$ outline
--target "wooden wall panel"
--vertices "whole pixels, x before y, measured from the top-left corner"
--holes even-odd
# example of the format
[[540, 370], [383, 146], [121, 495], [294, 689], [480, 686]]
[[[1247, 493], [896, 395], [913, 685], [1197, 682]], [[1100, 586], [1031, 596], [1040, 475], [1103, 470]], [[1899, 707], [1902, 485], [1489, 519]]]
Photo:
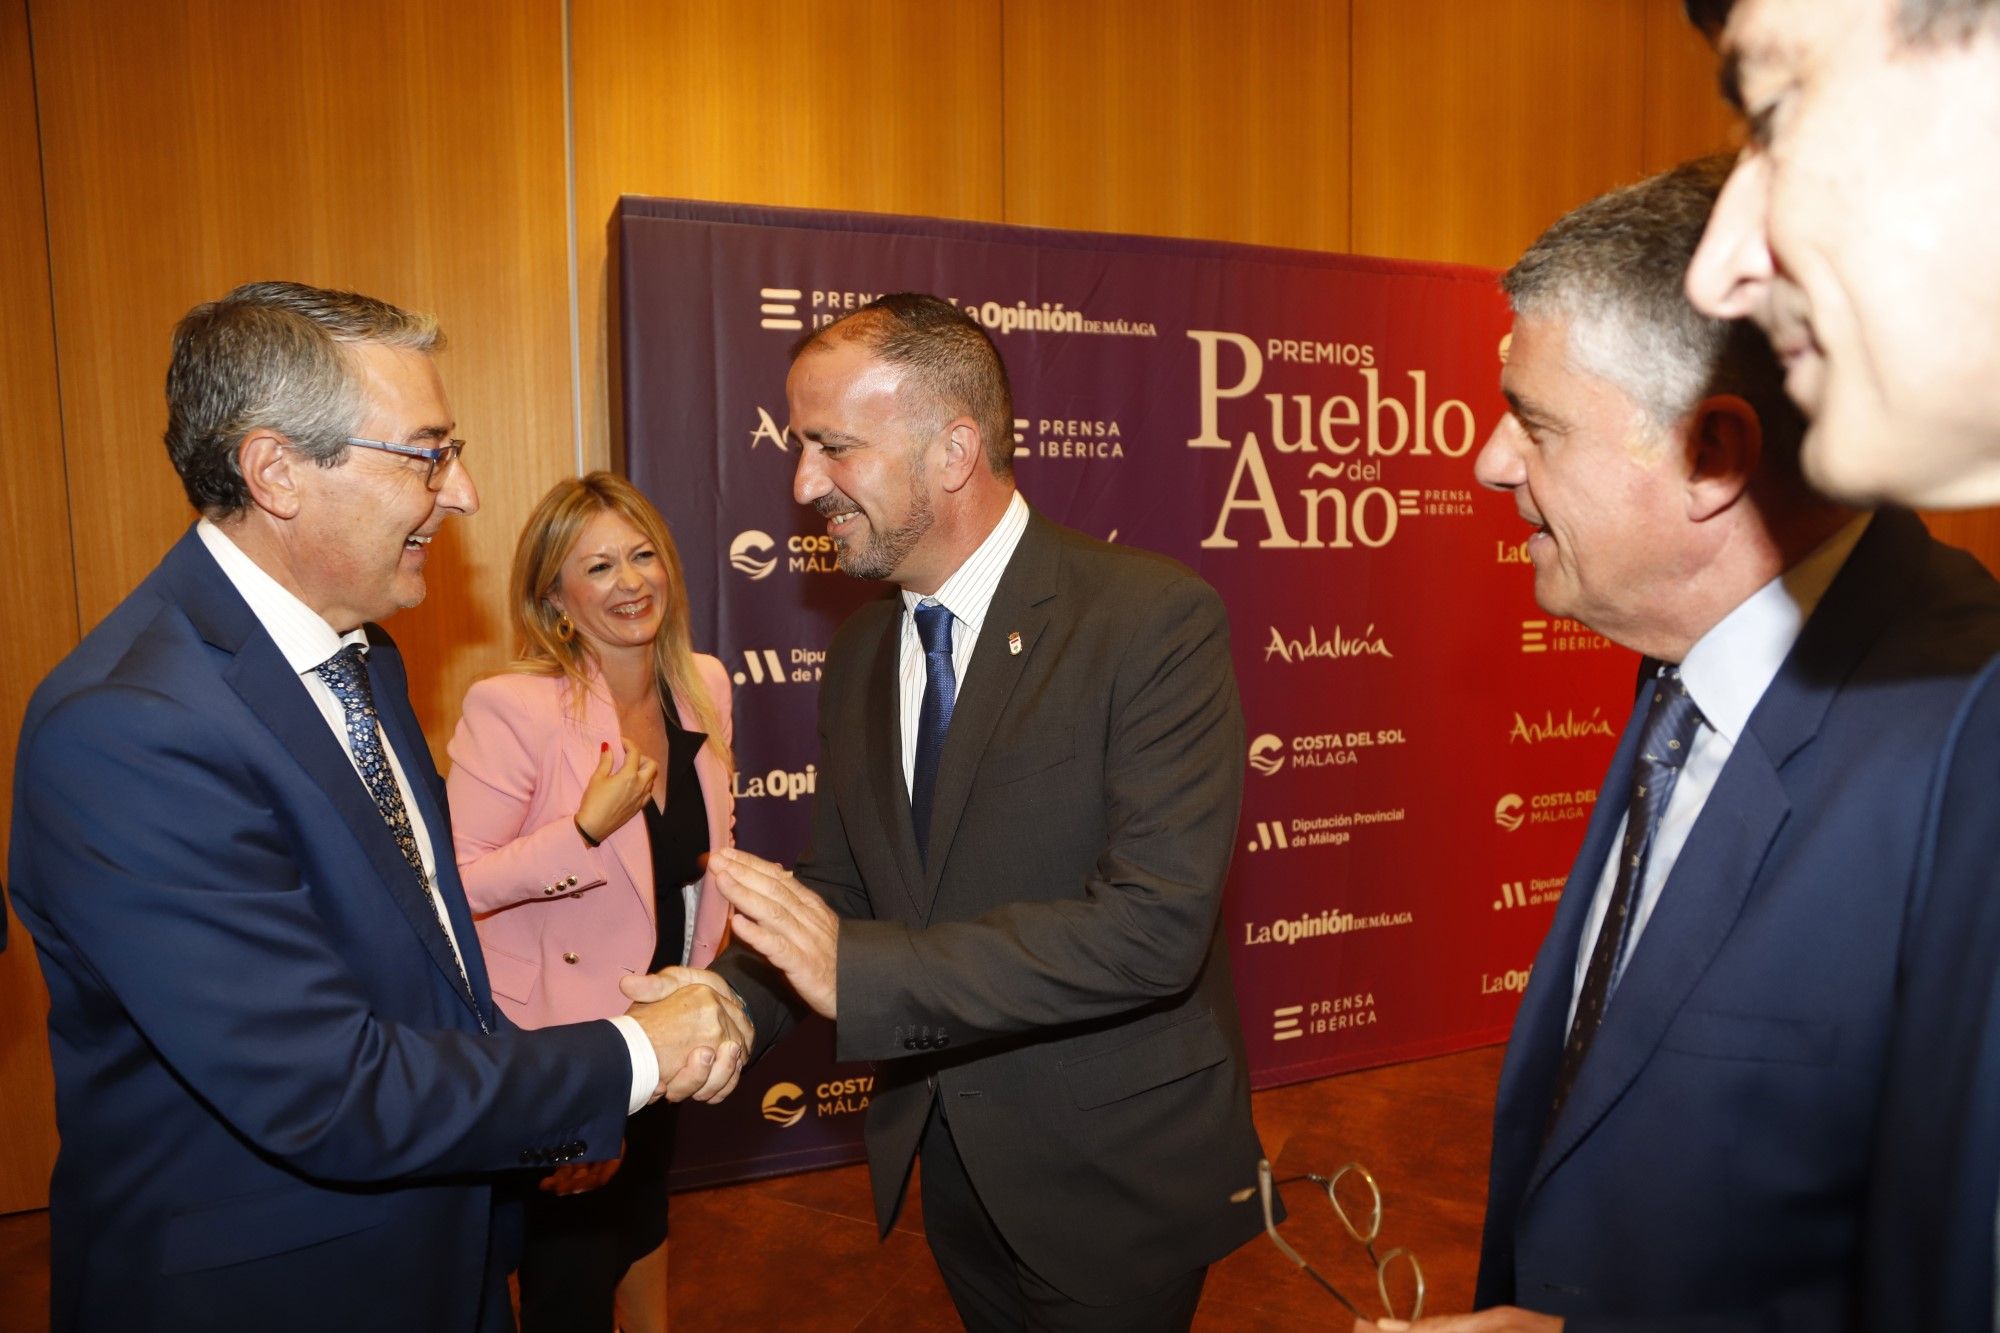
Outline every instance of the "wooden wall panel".
[[434, 547], [429, 601], [392, 625], [412, 662], [414, 694], [435, 746], [443, 739], [470, 678], [505, 653], [504, 579], [515, 533], [534, 497], [574, 466], [565, 233], [561, 0], [490, 6], [455, 0], [304, 0], [273, 6], [242, 0], [34, 0], [31, 11], [48, 193], [52, 266], [84, 625], [94, 623], [146, 572], [192, 517], [159, 443], [164, 414], [160, 389], [172, 325], [187, 308], [246, 280], [281, 277], [355, 289], [438, 314], [453, 345], [441, 362], [485, 507]]
[[1593, 195], [1636, 178], [1641, 171], [1644, 12], [1637, 0], [1356, 0], [1354, 14], [1353, 249], [1362, 253], [1506, 266], [1558, 215]]
[[1032, 225], [1205, 238], [1331, 251], [1348, 249], [1349, 0], [1264, 0], [1225, 6], [1206, 0], [1113, 0], [1085, 6], [1062, 0], [1005, 0], [1005, 221]]
[[[0, 310], [7, 314], [0, 322], [0, 527], [5, 527], [6, 557], [0, 573], [0, 695], [0, 811], [11, 811], [17, 725], [34, 685], [77, 640], [78, 630], [48, 268], [26, 0], [0, 0]], [[46, 1026], [47, 999], [30, 940], [17, 919], [10, 919], [7, 950], [0, 957], [0, 1088], [6, 1089], [0, 1120], [0, 1214], [44, 1205], [56, 1144]], [[0, 829], [0, 864], [4, 864], [8, 833]]]
[[1734, 149], [1738, 142], [1736, 114], [1719, 94], [1716, 56], [1700, 33], [1686, 19], [1682, 0], [1645, 0], [1643, 169], [1648, 173], [1661, 171], [1687, 159], [1709, 153]]
[[587, 453], [594, 466], [611, 458], [608, 222], [621, 193], [997, 220], [1001, 217], [1000, 0], [959, 0], [943, 5], [902, 0], [752, 0], [723, 6], [702, 0], [572, 0], [578, 275]]

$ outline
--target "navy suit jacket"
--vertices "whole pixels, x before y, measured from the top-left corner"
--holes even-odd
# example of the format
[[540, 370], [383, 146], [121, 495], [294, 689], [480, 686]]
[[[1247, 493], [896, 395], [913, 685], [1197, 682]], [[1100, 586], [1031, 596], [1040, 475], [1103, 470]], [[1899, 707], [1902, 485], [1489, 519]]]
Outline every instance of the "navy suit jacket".
[[51, 1187], [53, 1329], [470, 1329], [483, 1319], [510, 1319], [490, 1251], [495, 1171], [617, 1151], [629, 1089], [630, 1057], [606, 1023], [521, 1033], [497, 1014], [456, 873], [443, 789], [408, 701], [399, 655], [372, 626], [368, 666], [379, 711], [433, 841], [441, 887], [472, 984], [469, 998], [435, 918], [339, 743], [278, 649], [191, 530], [142, 584], [49, 675], [30, 702], [19, 747], [9, 880], [47, 979], [61, 1149]]
[[1645, 697], [1629, 721], [1515, 1023], [1499, 1090], [1477, 1305], [1512, 1303], [1566, 1317], [1579, 1327], [1838, 1329], [1853, 1323], [1866, 1182], [1894, 1010], [1898, 955], [1930, 775], [1952, 716], [1973, 675], [2000, 645], [2000, 586], [1968, 556], [1932, 541], [1911, 514], [1883, 511], [1860, 540], [1748, 721], [1674, 866], [1561, 1114], [1543, 1141], [1586, 913], [1627, 798]]
[[1954, 725], [1939, 775], [1904, 960], [1900, 1006], [1893, 1040], [1868, 1220], [1864, 1310], [1868, 1329], [1992, 1329], [1995, 1325], [1995, 1211], [2000, 1208], [2000, 661], [1983, 672]]

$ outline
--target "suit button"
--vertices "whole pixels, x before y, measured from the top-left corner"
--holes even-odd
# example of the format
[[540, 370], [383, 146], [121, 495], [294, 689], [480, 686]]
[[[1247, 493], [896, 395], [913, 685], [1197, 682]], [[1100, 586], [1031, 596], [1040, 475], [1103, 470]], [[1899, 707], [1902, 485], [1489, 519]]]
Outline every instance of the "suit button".
[[940, 1048], [948, 1045], [949, 1039], [948, 1034], [940, 1032], [935, 1039], [935, 1045]]
[[913, 1036], [904, 1038], [903, 1046], [907, 1050], [915, 1050], [918, 1046], [917, 1039]]
[[577, 876], [572, 874], [567, 877], [566, 882], [567, 886], [574, 887], [577, 883]]
[[566, 964], [577, 964], [579, 961], [579, 955], [574, 952], [567, 952], [563, 955], [563, 959]]
[[556, 887], [553, 885], [544, 886], [542, 891], [545, 896], [552, 896], [556, 891]]

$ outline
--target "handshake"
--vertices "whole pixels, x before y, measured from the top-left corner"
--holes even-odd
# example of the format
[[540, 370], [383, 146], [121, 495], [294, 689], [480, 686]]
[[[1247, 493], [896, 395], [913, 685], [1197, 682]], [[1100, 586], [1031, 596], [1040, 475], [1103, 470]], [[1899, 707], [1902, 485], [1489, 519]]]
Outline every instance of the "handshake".
[[[628, 1012], [646, 1032], [658, 1057], [661, 1081], [656, 1094], [671, 1100], [719, 1101], [733, 1090], [753, 1044], [754, 1028], [733, 988], [711, 971], [672, 966], [654, 974], [625, 977], [620, 984], [626, 998], [635, 1002]], [[712, 852], [708, 865], [733, 912], [736, 938], [761, 953], [784, 974], [807, 1005], [825, 1018], [837, 1018], [836, 988], [839, 921], [824, 901], [780, 866], [735, 849]]]
[[734, 1089], [753, 1043], [754, 1027], [733, 989], [712, 971], [677, 966], [620, 979], [625, 998], [635, 1001], [626, 1013], [641, 1026], [658, 1059], [659, 1081], [653, 1097], [676, 1102], [692, 1099], [704, 1102], [719, 1102]]

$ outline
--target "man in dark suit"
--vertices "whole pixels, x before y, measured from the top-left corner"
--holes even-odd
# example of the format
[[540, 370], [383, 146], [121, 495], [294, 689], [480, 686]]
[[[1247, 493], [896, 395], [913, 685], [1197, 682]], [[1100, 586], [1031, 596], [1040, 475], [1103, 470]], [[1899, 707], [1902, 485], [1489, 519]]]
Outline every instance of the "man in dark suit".
[[616, 1156], [626, 1114], [652, 1097], [726, 1094], [748, 1029], [715, 989], [695, 984], [612, 1021], [520, 1032], [496, 1011], [454, 863], [442, 784], [408, 702], [401, 658], [374, 621], [423, 599], [427, 546], [447, 518], [478, 507], [433, 358], [434, 322], [352, 294], [273, 282], [241, 288], [181, 321], [169, 373], [168, 449], [201, 521], [39, 687], [21, 729], [9, 879], [47, 978], [61, 1150], [51, 1188], [53, 1328], [469, 1330], [512, 1327], [493, 1199], [498, 1173]]
[[[1807, 470], [1835, 493], [1945, 508], [2000, 502], [2000, 182], [2000, 1], [1982, 0], [1688, 0], [1687, 11], [1722, 48], [1726, 91], [1751, 121], [1748, 142], [1688, 278], [1691, 297], [1711, 314], [1757, 318], [1792, 365], [1789, 385], [1814, 422], [1806, 443]], [[1861, 1288], [1864, 1326], [1873, 1330], [1993, 1328], [2000, 1297], [1995, 1261], [2000, 1193], [2000, 819], [2000, 675], [1988, 670], [1954, 731], [1939, 781], [1903, 954], [1900, 1002], [1872, 1181]]]
[[[954, 306], [930, 296], [889, 296], [818, 333], [797, 353], [786, 389], [799, 456], [794, 497], [824, 514], [845, 570], [901, 589], [854, 614], [834, 638], [822, 687], [812, 849], [793, 875], [748, 855], [719, 852], [716, 867], [744, 943], [764, 953], [811, 1007], [837, 1022], [839, 1056], [883, 1062], [865, 1128], [879, 1223], [891, 1226], [914, 1156], [921, 1154], [925, 1229], [962, 1318], [974, 1329], [1172, 1329], [1190, 1323], [1208, 1264], [1257, 1232], [1261, 1216], [1228, 1197], [1255, 1177], [1260, 1151], [1249, 1110], [1247, 1067], [1217, 915], [1238, 817], [1244, 736], [1221, 602], [1209, 586], [1169, 559], [1091, 540], [1034, 515], [1012, 485], [1012, 407], [1004, 368], [988, 337]], [[740, 952], [717, 967], [740, 985], [764, 1042], [782, 1030], [784, 984]]]
[[1853, 1324], [1869, 1161], [1896, 1006], [1897, 962], [1929, 773], [1967, 682], [2000, 643], [2000, 587], [1968, 556], [1937, 544], [1907, 512], [1855, 513], [1814, 495], [1796, 470], [1801, 421], [1784, 400], [1777, 363], [1755, 329], [1705, 319], [1687, 306], [1681, 279], [1729, 166], [1710, 158], [1591, 202], [1553, 225], [1504, 278], [1516, 319], [1502, 384], [1512, 410], [1476, 461], [1481, 482], [1509, 492], [1528, 523], [1538, 602], [1644, 654], [1638, 697], [1518, 1015], [1500, 1082], [1477, 1304], [1496, 1308], [1439, 1326], [1472, 1329], [1591, 1327], [1839, 1329]]

